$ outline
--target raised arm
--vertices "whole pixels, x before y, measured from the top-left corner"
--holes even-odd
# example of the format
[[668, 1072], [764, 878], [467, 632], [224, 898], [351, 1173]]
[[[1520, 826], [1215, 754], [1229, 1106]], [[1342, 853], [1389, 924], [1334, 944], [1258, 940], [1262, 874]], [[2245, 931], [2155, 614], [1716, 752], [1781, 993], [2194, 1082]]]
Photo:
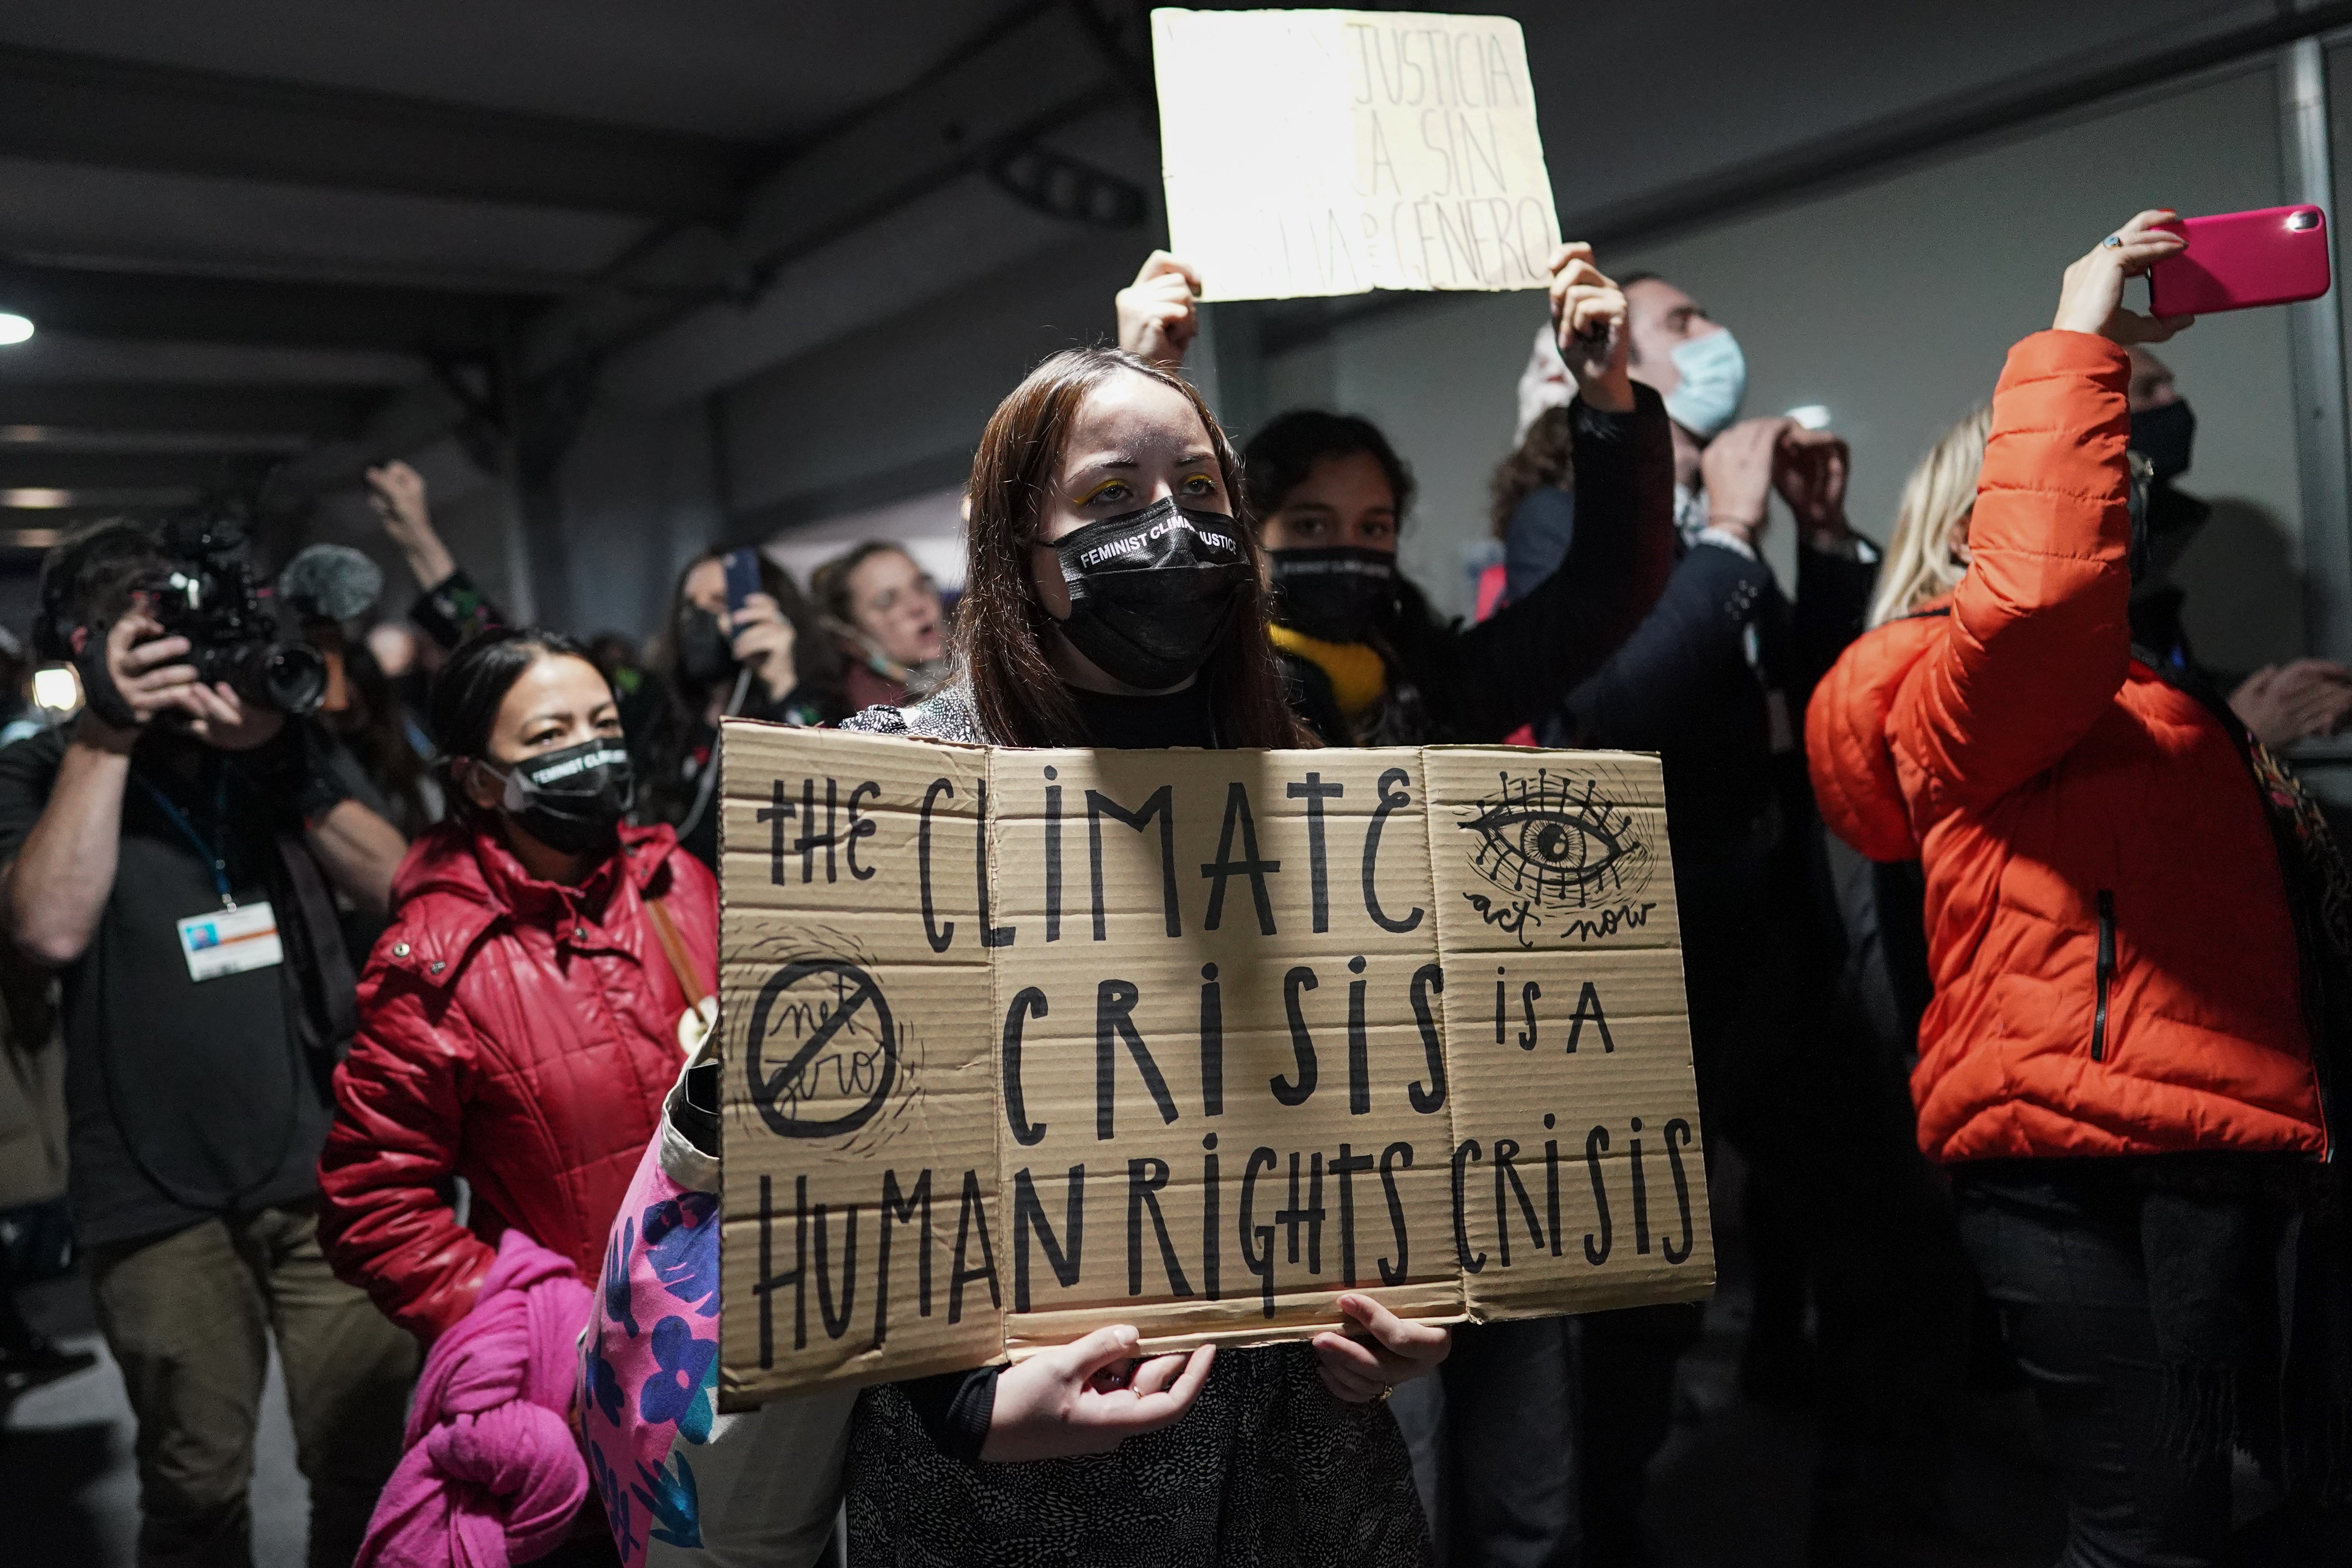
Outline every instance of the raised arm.
[[1660, 750], [1684, 738], [1694, 722], [1707, 722], [1717, 710], [1706, 700], [1727, 668], [1739, 668], [1745, 658], [1744, 640], [1757, 603], [1772, 583], [1763, 563], [1711, 542], [1701, 542], [1675, 566], [1662, 595], [1624, 643], [1566, 700], [1580, 738], [1634, 750]]
[[1473, 739], [1496, 739], [1549, 710], [1622, 645], [1657, 601], [1673, 569], [1673, 478], [1671, 437], [1661, 400], [1628, 376], [1623, 294], [1592, 265], [1590, 247], [1573, 243], [1554, 257], [1553, 308], [1563, 355], [1580, 388], [1570, 411], [1575, 479], [1574, 524], [1567, 556], [1536, 591], [1480, 624], [1453, 635], [1439, 664], [1448, 674], [1444, 701], [1456, 732]]
[[2151, 227], [2169, 213], [2145, 211], [2068, 268], [2053, 328], [2013, 347], [1993, 398], [1993, 419], [1969, 533], [1970, 567], [1955, 595], [1946, 634], [1906, 679], [1888, 721], [1894, 740], [1959, 804], [1981, 804], [2014, 789], [2063, 758], [2104, 714], [2126, 679], [2129, 659], [2129, 499], [2126, 343], [2167, 339], [2189, 320], [2155, 321], [2121, 309], [2123, 282], [2183, 246], [2179, 235]]
[[1195, 300], [1202, 289], [1198, 273], [1189, 263], [1167, 252], [1155, 250], [1145, 261], [1133, 283], [1115, 296], [1119, 347], [1170, 369], [1180, 369], [1200, 326]]
[[457, 573], [457, 563], [430, 521], [425, 480], [414, 467], [396, 459], [364, 470], [370, 502], [390, 540], [400, 549], [422, 591], [429, 594]]
[[395, 459], [365, 471], [370, 501], [383, 524], [387, 537], [400, 549], [418, 584], [419, 595], [410, 617], [446, 651], [481, 632], [508, 623], [500, 607], [482, 593], [457, 563], [431, 522], [425, 480], [412, 466]]

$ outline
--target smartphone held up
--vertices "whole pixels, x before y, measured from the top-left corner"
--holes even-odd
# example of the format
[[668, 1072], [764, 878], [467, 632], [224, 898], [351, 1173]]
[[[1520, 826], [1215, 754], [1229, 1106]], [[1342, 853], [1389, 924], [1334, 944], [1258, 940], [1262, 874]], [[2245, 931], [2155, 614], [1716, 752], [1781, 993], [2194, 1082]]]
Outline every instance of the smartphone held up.
[[2168, 221], [2159, 226], [2182, 234], [2188, 243], [2181, 252], [2156, 263], [2147, 272], [2151, 314], [2163, 319], [2309, 300], [2326, 294], [2331, 284], [2330, 245], [2325, 212], [2315, 205], [2297, 205]]
[[740, 614], [749, 596], [762, 591], [758, 552], [755, 548], [740, 548], [727, 553], [723, 562], [728, 615], [730, 627], [734, 625], [733, 617]]

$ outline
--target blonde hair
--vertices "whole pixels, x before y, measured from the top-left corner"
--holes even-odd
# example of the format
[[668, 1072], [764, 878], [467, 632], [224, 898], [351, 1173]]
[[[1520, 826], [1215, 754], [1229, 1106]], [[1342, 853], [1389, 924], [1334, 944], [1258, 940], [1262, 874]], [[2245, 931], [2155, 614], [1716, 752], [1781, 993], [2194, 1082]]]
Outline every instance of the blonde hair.
[[1982, 405], [1945, 431], [1908, 476], [1870, 611], [1869, 625], [1874, 627], [1903, 616], [1957, 587], [1967, 570], [1967, 561], [1954, 549], [1955, 535], [1962, 530], [1975, 503], [1991, 418], [1990, 405]]

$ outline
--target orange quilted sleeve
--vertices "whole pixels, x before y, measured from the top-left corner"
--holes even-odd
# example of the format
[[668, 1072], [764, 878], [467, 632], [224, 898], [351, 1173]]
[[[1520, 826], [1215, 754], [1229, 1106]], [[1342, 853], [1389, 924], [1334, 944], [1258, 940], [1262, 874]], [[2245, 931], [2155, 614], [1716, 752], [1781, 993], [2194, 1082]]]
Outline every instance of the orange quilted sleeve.
[[1944, 633], [1909, 673], [1893, 704], [1888, 724], [1894, 742], [1937, 783], [1956, 805], [1982, 805], [2017, 787], [2062, 759], [2106, 710], [2125, 680], [2129, 660], [2126, 355], [2103, 337], [2053, 330], [2027, 338], [2012, 348], [1993, 400], [1993, 420], [1969, 535], [1971, 567], [1956, 593]]
[[1891, 689], [1885, 678], [1886, 668], [1900, 656], [1893, 645], [1916, 633], [1900, 624], [1867, 634], [1848, 647], [1814, 691], [1806, 711], [1806, 755], [1819, 808], [1827, 826], [1868, 858], [1884, 862], [1916, 858], [1919, 852], [1885, 732]]

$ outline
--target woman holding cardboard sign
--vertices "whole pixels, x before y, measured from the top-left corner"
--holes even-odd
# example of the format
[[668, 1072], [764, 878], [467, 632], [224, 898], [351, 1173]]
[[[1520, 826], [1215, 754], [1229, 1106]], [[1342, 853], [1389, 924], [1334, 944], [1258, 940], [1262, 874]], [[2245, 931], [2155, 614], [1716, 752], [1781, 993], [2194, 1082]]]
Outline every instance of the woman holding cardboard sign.
[[[1356, 1328], [1297, 1346], [1136, 1359], [1138, 1330], [1113, 1324], [1018, 1364], [877, 1388], [861, 1398], [846, 1471], [853, 1534], [876, 1561], [907, 1561], [1410, 1563], [1423, 1561], [1423, 1530], [1402, 1442], [1381, 1402], [1397, 1383], [1431, 1372], [1447, 1352], [1447, 1330], [1402, 1321], [1369, 1296], [1343, 1295], [1339, 1306]], [[871, 709], [847, 727], [1013, 744], [1136, 747], [1311, 745], [1290, 713], [1271, 644], [1257, 542], [1240, 521], [1234, 454], [1196, 394], [1177, 376], [1133, 355], [1094, 349], [1049, 359], [1003, 403], [982, 437], [972, 473], [969, 580], [957, 630], [957, 679], [913, 710]]]

